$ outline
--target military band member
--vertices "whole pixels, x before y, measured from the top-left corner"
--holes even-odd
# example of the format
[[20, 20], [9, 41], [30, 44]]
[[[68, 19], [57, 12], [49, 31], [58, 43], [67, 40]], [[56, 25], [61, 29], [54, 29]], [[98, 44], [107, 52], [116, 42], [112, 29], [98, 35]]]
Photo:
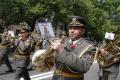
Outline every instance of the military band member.
[[86, 21], [82, 18], [78, 16], [74, 16], [68, 26], [69, 26], [68, 32], [69, 30], [69, 35], [70, 39], [66, 40], [65, 40], [64, 44], [61, 44], [60, 41], [56, 41], [51, 43], [51, 47], [56, 51], [55, 58], [55, 66], [54, 75], [52, 80], [84, 80], [84, 73], [86, 73], [89, 69], [91, 66], [93, 60], [91, 56], [90, 55], [92, 49], [95, 48], [90, 41], [84, 39], [83, 35], [84, 35], [86, 28]]
[[37, 32], [33, 32], [31, 36], [34, 41], [34, 51], [36, 51], [42, 49], [43, 45], [43, 39], [41, 38], [41, 34]]
[[33, 40], [32, 42], [31, 38], [29, 38], [29, 34], [30, 36], [29, 31], [30, 30], [24, 29], [22, 29], [20, 35], [21, 36], [19, 42], [18, 40], [17, 47], [15, 53], [15, 57], [16, 69], [15, 80], [19, 80], [22, 76], [24, 79], [25, 80], [30, 80], [30, 75], [29, 77], [28, 69], [27, 68], [30, 62], [30, 55], [32, 48], [33, 44]]
[[[114, 62], [111, 66], [104, 68], [101, 67], [102, 71], [102, 80], [117, 80], [118, 75], [119, 73], [119, 69], [120, 59], [118, 58], [114, 58], [113, 62], [114, 60]], [[108, 53], [105, 48], [101, 48], [103, 49], [100, 49], [102, 55], [104, 56], [105, 54], [109, 54]], [[110, 41], [109, 39], [108, 41]], [[119, 46], [119, 45], [118, 44], [118, 46]]]
[[13, 69], [8, 57], [9, 56], [11, 49], [10, 51], [11, 46], [11, 42], [9, 38], [9, 36], [7, 31], [5, 31], [1, 37], [0, 50], [0, 67], [4, 61], [7, 66], [9, 70], [5, 72], [13, 72]]

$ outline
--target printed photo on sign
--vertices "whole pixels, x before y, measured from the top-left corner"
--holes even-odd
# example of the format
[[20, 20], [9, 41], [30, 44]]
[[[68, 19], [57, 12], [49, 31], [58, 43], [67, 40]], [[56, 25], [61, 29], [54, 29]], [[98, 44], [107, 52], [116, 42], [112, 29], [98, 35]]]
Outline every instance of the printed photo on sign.
[[50, 38], [55, 36], [52, 26], [50, 22], [45, 22], [43, 23], [38, 23], [39, 28], [41, 33], [41, 36], [45, 39], [50, 39]]

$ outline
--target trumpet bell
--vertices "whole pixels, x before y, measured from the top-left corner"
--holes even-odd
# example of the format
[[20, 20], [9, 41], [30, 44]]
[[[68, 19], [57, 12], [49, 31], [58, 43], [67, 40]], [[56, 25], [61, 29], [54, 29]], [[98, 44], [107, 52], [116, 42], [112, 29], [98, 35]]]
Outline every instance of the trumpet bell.
[[43, 54], [44, 54], [46, 50], [44, 48], [43, 50], [39, 50], [35, 52], [32, 58], [32, 63], [35, 67], [35, 69], [41, 72], [46, 72], [51, 70], [51, 69], [54, 65], [54, 60], [53, 56], [50, 56], [44, 59], [42, 58], [44, 57]]

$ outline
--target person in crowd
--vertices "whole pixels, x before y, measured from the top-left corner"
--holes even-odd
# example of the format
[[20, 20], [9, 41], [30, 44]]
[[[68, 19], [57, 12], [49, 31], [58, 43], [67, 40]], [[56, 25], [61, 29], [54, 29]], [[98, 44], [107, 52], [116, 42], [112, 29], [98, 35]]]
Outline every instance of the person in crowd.
[[11, 45], [10, 34], [9, 36], [8, 31], [6, 31], [2, 34], [1, 38], [0, 49], [0, 67], [4, 61], [8, 68], [8, 71], [5, 72], [13, 72], [13, 69], [11, 64], [9, 60], [9, 55], [11, 51], [10, 49], [12, 44]]
[[55, 52], [55, 65], [54, 63], [55, 67], [54, 74], [52, 80], [84, 80], [84, 73], [86, 73], [88, 71], [92, 64], [93, 60], [93, 58], [89, 55], [91, 54], [91, 50], [93, 50], [95, 48], [92, 43], [92, 42], [89, 41], [85, 39], [83, 35], [85, 34], [87, 26], [86, 27], [87, 23], [82, 17], [77, 16], [73, 16], [71, 19], [70, 23], [68, 24], [68, 28], [69, 36], [70, 38], [65, 40], [64, 45], [63, 43], [62, 45], [60, 40], [57, 40], [53, 42], [51, 42], [51, 48], [55, 50], [56, 54]]
[[[116, 56], [113, 60], [113, 64], [109, 66], [104, 68], [102, 67], [101, 66], [102, 72], [102, 80], [117, 80], [117, 79], [119, 72], [119, 67], [120, 61], [119, 57], [117, 58]], [[105, 50], [108, 48], [104, 47], [106, 48], [102, 48], [100, 49], [102, 56], [108, 55], [108, 56], [114, 52], [115, 54], [115, 51], [111, 51], [109, 54], [108, 50]], [[110, 44], [112, 40], [110, 39], [106, 39], [106, 45]], [[113, 48], [116, 47], [113, 45], [110, 46], [114, 46], [112, 49], [112, 50], [116, 50]], [[116, 46], [117, 46], [120, 47], [119, 42], [118, 45], [116, 43]], [[109, 36], [111, 36], [110, 34]], [[114, 40], [115, 40], [115, 39], [114, 38]], [[113, 42], [114, 44], [114, 41]], [[116, 52], [116, 54], [117, 54], [117, 53]], [[114, 55], [113, 54], [113, 56], [114, 56]], [[111, 61], [112, 61], [112, 60], [111, 59]]]
[[43, 48], [43, 40], [40, 33], [36, 32], [33, 32], [32, 34], [32, 38], [34, 41], [34, 45], [35, 43], [34, 48], [34, 52], [35, 52]]
[[30, 37], [30, 34], [28, 29], [24, 29], [24, 27], [21, 31], [19, 37], [20, 35], [20, 39], [16, 42], [16, 45], [17, 47], [14, 55], [15, 57], [15, 63], [16, 67], [15, 80], [19, 80], [22, 76], [24, 79], [25, 80], [30, 80], [30, 77], [28, 72], [28, 68], [27, 67], [29, 66], [30, 60], [30, 54], [33, 47], [33, 41]]

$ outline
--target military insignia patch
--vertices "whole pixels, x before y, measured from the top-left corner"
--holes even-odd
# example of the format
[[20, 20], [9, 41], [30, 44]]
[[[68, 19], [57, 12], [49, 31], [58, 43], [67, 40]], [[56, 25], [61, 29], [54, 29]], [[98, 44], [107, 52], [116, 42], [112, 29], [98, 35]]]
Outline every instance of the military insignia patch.
[[72, 22], [73, 20], [75, 23], [76, 19], [77, 18], [72, 18]]

